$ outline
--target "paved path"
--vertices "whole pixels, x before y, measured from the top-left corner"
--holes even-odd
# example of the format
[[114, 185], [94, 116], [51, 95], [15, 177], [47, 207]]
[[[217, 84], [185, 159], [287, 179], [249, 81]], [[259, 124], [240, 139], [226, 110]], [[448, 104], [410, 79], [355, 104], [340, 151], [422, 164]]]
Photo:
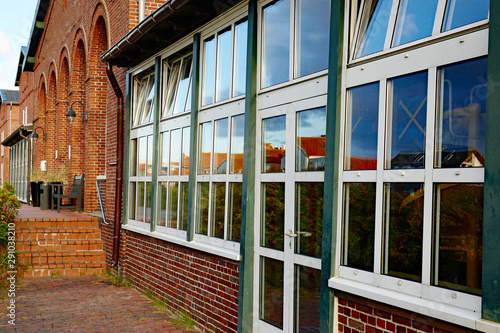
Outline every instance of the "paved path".
[[170, 313], [157, 311], [152, 305], [152, 301], [133, 288], [127, 289], [101, 283], [98, 277], [51, 277], [47, 278], [27, 278], [21, 280], [21, 286], [17, 288], [15, 300], [16, 308], [15, 326], [8, 324], [7, 308], [9, 297], [0, 300], [0, 332], [136, 332], [168, 332], [172, 333], [195, 332], [168, 322]]

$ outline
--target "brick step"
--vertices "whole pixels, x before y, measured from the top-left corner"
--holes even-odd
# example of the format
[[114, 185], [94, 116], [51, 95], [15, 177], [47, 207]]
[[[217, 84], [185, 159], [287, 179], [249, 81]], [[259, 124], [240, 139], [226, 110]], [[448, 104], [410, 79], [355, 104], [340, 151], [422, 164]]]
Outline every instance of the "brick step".
[[93, 240], [46, 240], [32, 241], [28, 240], [24, 241], [16, 241], [16, 250], [23, 253], [30, 252], [44, 252], [67, 251], [95, 251], [95, 250], [99, 251], [103, 250], [103, 242], [99, 239]]
[[74, 229], [82, 228], [89, 229], [98, 229], [98, 219], [96, 218], [86, 217], [88, 218], [68, 219], [21, 219], [17, 219], [15, 222], [17, 231], [28, 229], [65, 229], [63, 228]]
[[39, 277], [62, 276], [71, 276], [94, 275], [101, 275], [105, 273], [107, 265], [105, 264], [81, 264], [77, 265], [67, 264], [49, 264], [45, 265], [40, 265], [28, 268], [23, 275], [25, 277]]
[[71, 229], [65, 228], [63, 229], [22, 229], [16, 231], [16, 240], [20, 242], [25, 241], [40, 241], [63, 240], [96, 240], [101, 239], [101, 233], [100, 229], [83, 229], [85, 228]]
[[52, 264], [105, 264], [105, 253], [102, 251], [76, 251], [42, 252], [30, 252], [20, 253], [18, 257], [19, 262], [28, 266]]

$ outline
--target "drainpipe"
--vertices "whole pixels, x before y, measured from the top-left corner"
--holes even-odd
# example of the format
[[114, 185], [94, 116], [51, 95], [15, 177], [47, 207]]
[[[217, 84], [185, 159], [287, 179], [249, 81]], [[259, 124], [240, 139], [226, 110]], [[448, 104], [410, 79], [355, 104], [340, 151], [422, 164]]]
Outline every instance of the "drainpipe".
[[145, 0], [138, 0], [138, 21], [139, 23], [143, 21], [145, 16]]
[[111, 267], [115, 267], [118, 265], [119, 255], [121, 220], [122, 185], [123, 181], [123, 171], [124, 159], [123, 154], [124, 146], [123, 148], [124, 132], [124, 120], [123, 116], [124, 110], [124, 99], [123, 94], [117, 81], [112, 69], [112, 65], [108, 62], [106, 62], [106, 72], [109, 80], [114, 90], [117, 100], [118, 107], [117, 112], [117, 162], [116, 175], [115, 198], [114, 225], [113, 244], [112, 263]]
[[10, 114], [9, 118], [10, 122], [9, 127], [9, 136], [12, 132], [12, 102], [10, 102]]

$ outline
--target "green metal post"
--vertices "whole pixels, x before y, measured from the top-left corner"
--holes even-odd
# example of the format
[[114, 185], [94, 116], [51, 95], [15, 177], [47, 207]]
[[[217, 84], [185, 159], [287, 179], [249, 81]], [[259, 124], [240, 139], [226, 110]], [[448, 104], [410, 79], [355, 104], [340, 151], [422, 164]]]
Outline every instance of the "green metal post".
[[153, 154], [152, 177], [151, 209], [151, 214], [150, 231], [153, 232], [156, 230], [157, 214], [156, 215], [157, 207], [157, 199], [158, 177], [158, 170], [159, 162], [158, 164], [159, 152], [159, 128], [161, 109], [160, 111], [161, 91], [161, 58], [156, 56], [155, 61], [155, 72], [154, 76], [155, 88], [154, 94], [155, 94], [154, 100], [154, 104], [153, 135]]
[[124, 109], [125, 114], [124, 119], [125, 122], [124, 127], [124, 162], [123, 189], [124, 193], [123, 198], [123, 217], [122, 224], [128, 224], [128, 215], [129, 191], [130, 157], [130, 138], [131, 96], [132, 95], [131, 88], [131, 82], [132, 78], [129, 72], [126, 75], [126, 93]]
[[243, 181], [242, 186], [242, 212], [241, 231], [240, 252], [242, 259], [240, 262], [239, 273], [238, 318], [238, 332], [253, 332], [253, 296], [255, 284], [254, 281], [254, 255], [255, 241], [254, 237], [255, 213], [255, 187], [256, 167], [255, 163], [256, 151], [256, 147], [257, 81], [257, 17], [258, 9], [257, 0], [250, 0], [248, 6], [248, 28], [247, 51], [246, 80], [245, 112], [244, 149]]
[[339, 131], [341, 110], [342, 72], [344, 17], [344, 0], [332, 0], [331, 5], [329, 62], [327, 107], [326, 142], [324, 185], [324, 199], [322, 249], [321, 286], [320, 313], [320, 332], [332, 332], [335, 324], [333, 316], [334, 311], [333, 294], [328, 285], [328, 280], [334, 275], [337, 231], [338, 175], [339, 146], [341, 131]]

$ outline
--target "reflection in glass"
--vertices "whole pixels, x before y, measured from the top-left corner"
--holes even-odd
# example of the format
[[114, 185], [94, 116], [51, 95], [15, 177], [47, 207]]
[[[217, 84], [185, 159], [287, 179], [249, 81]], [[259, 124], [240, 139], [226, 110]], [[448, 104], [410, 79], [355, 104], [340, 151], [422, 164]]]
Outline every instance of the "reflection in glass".
[[181, 132], [180, 128], [175, 130], [171, 131], [170, 150], [170, 175], [179, 175], [179, 171], [181, 162], [181, 147], [179, 143], [181, 142]]
[[188, 217], [188, 197], [189, 183], [185, 182], [181, 182], [180, 185], [180, 213], [179, 226], [179, 230], [183, 230], [186, 231], [187, 229]]
[[166, 131], [168, 132], [165, 132], [161, 133], [161, 140], [160, 161], [160, 166], [159, 175], [168, 175], [169, 156], [170, 136], [170, 132]]
[[209, 206], [209, 190], [210, 184], [206, 182], [198, 183], [197, 203], [196, 229], [196, 234], [208, 235], [208, 228]]
[[347, 114], [346, 149], [345, 170], [375, 170], [377, 167], [377, 149], [378, 127], [379, 91], [379, 82], [370, 84], [350, 89], [348, 90], [349, 105]]
[[321, 258], [322, 233], [323, 211], [323, 183], [296, 183], [296, 214], [295, 233], [297, 234], [295, 252], [296, 253], [314, 257]]
[[244, 127], [245, 117], [246, 116], [242, 115], [232, 117], [231, 136], [231, 145], [230, 168], [230, 173], [242, 173], [243, 171], [244, 140]]
[[289, 80], [290, 48], [290, 0], [279, 0], [264, 8], [262, 22], [263, 22], [262, 33], [263, 38], [262, 85], [264, 88], [278, 84]]
[[246, 90], [246, 73], [247, 51], [247, 42], [248, 26], [248, 22], [245, 18], [245, 21], [235, 24], [235, 36], [234, 59], [233, 92], [233, 96], [238, 96], [244, 94]]
[[200, 139], [200, 148], [199, 150], [201, 155], [199, 159], [198, 170], [198, 174], [210, 174], [211, 155], [212, 149], [212, 122], [207, 122], [200, 125], [200, 131], [199, 135]]
[[324, 170], [325, 162], [326, 127], [326, 107], [323, 107], [315, 109], [297, 113], [297, 122], [296, 171], [311, 171]]
[[179, 79], [179, 75], [181, 64], [181, 59], [170, 66], [167, 60], [164, 63], [164, 75], [163, 82], [168, 82], [168, 86], [164, 87], [164, 92], [163, 108], [162, 117], [166, 117], [168, 115], [172, 115], [174, 106], [175, 93], [177, 89]]
[[203, 86], [203, 96], [202, 105], [206, 105], [214, 103], [214, 92], [215, 70], [215, 37], [211, 37], [205, 41], [204, 46], [205, 51], [204, 58], [205, 63], [204, 63]]
[[155, 84], [154, 79], [154, 73], [152, 74], [150, 73], [154, 71], [154, 68], [150, 68], [134, 78], [134, 102], [132, 116], [132, 126], [140, 125], [152, 121], [152, 116], [154, 108], [154, 88]]
[[426, 110], [427, 106], [427, 72], [420, 72], [414, 74], [403, 76], [389, 81], [390, 97], [388, 116], [387, 134], [389, 142], [387, 144], [386, 169], [397, 169], [424, 168], [425, 152]]
[[182, 143], [182, 167], [181, 174], [184, 175], [189, 175], [190, 145], [190, 127], [186, 127], [182, 129], [182, 136], [183, 134]]
[[159, 198], [159, 202], [158, 209], [159, 207], [158, 219], [158, 223], [156, 223], [160, 226], [165, 226], [166, 224], [167, 201], [167, 182], [160, 182], [159, 185], [159, 191], [160, 195]]
[[481, 295], [482, 268], [483, 207], [484, 191], [483, 184], [435, 184], [434, 203], [434, 265], [433, 284], [448, 288]]
[[216, 88], [217, 90], [216, 101], [220, 101], [228, 99], [230, 96], [231, 63], [232, 37], [232, 32], [230, 26], [228, 29], [224, 30], [218, 34], [217, 43], [217, 81]]
[[437, 119], [436, 150], [436, 167], [446, 168], [451, 167], [483, 167], [485, 160], [485, 131], [487, 86], [486, 82], [487, 74], [487, 57], [476, 59], [446, 66], [440, 69], [440, 88], [439, 110]]
[[421, 281], [422, 265], [423, 214], [424, 194], [424, 188], [422, 183], [389, 183], [385, 185], [383, 255], [383, 273], [389, 275], [416, 281]]
[[374, 265], [374, 246], [375, 224], [375, 215], [376, 183], [349, 183], [345, 184], [344, 205], [345, 205], [344, 212], [343, 242], [342, 265], [369, 271], [373, 271]]
[[176, 114], [184, 112], [186, 109], [186, 104], [190, 103], [187, 98], [190, 86], [191, 70], [192, 57], [187, 58], [182, 60], [182, 67], [180, 72], [179, 83], [178, 81], [177, 91], [175, 99], [175, 106], [172, 113], [168, 114]]
[[213, 164], [214, 174], [225, 174], [227, 169], [228, 134], [228, 118], [226, 118], [215, 121], [215, 127], [214, 132], [215, 140], [214, 147]]
[[362, 29], [362, 37], [360, 46], [357, 53], [357, 57], [362, 57], [383, 50], [386, 37], [393, 0], [380, 0], [371, 2], [376, 5], [374, 9], [366, 12], [373, 12], [369, 20], [365, 21], [364, 29]]
[[136, 194], [137, 196], [136, 187], [136, 182], [130, 182], [129, 185], [129, 210], [128, 214], [129, 214], [128, 218], [131, 220], [135, 220], [136, 218]]
[[262, 221], [261, 228], [262, 232], [261, 239], [261, 246], [283, 251], [284, 247], [284, 215], [285, 203], [284, 199], [285, 187], [285, 183], [262, 183], [262, 215], [261, 219]]
[[153, 168], [153, 136], [151, 135], [150, 134], [147, 138], [147, 146], [148, 144], [147, 153], [147, 161], [146, 172], [146, 176], [152, 176]]
[[409, 0], [401, 0], [396, 25], [393, 43], [393, 46], [396, 46], [408, 43], [431, 35], [432, 33], [438, 0], [421, 0], [417, 1]]
[[295, 327], [294, 332], [319, 332], [320, 302], [321, 274], [320, 270], [298, 265], [295, 265], [294, 306], [295, 304]]
[[152, 194], [152, 183], [150, 182], [146, 182], [146, 190], [145, 209], [145, 221], [146, 223], [150, 223], [152, 220], [152, 210], [151, 212], [152, 204], [152, 200], [151, 202]]
[[132, 139], [130, 145], [130, 176], [133, 177], [137, 175], [137, 139]]
[[142, 137], [140, 138], [139, 139], [139, 166], [138, 175], [139, 177], [144, 176], [146, 176], [146, 170], [147, 150], [147, 142], [146, 137]]
[[168, 205], [167, 210], [168, 214], [167, 227], [173, 228], [175, 229], [177, 228], [178, 196], [178, 183], [176, 182], [169, 182], [168, 191]]
[[225, 208], [226, 188], [226, 183], [222, 183], [214, 182], [212, 185], [212, 194], [211, 223], [211, 227], [210, 236], [223, 239], [224, 237]]
[[241, 225], [242, 211], [241, 213], [242, 205], [242, 183], [229, 183], [229, 191], [228, 218], [228, 234], [227, 239], [231, 241], [240, 242]]
[[297, 71], [298, 77], [300, 77], [323, 70], [328, 68], [330, 17], [330, 0], [297, 0], [297, 25], [297, 55], [298, 59], [297, 64]]
[[283, 329], [283, 281], [284, 267], [283, 262], [265, 257], [261, 257], [261, 268], [260, 291], [260, 305], [259, 318], [262, 320], [279, 328]]
[[490, 0], [478, 0], [474, 1], [466, 0], [448, 0], [445, 21], [443, 29], [445, 31], [449, 30], [488, 18], [489, 10]]
[[137, 221], [139, 221], [144, 222], [144, 218], [145, 200], [145, 186], [144, 182], [138, 182], [137, 205]]
[[279, 117], [268, 118], [263, 120], [263, 145], [262, 149], [263, 157], [263, 168], [262, 172], [285, 172], [285, 164], [286, 122], [286, 116], [277, 116]]

